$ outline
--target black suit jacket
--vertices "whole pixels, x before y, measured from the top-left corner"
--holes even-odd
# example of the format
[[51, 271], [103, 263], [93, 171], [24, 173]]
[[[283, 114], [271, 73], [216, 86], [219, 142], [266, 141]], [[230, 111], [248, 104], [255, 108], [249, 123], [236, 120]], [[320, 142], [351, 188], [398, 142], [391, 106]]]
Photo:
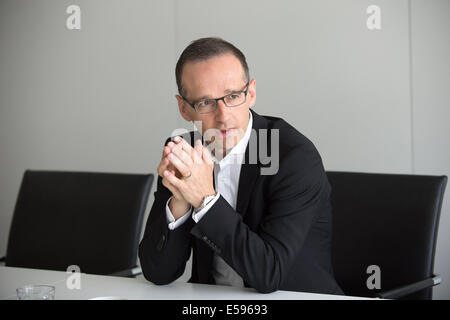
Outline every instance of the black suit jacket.
[[[169, 230], [166, 218], [165, 205], [172, 192], [163, 186], [159, 176], [155, 199], [147, 223], [145, 232], [139, 248], [139, 254], [142, 270], [146, 279], [156, 284], [166, 284], [175, 280], [184, 273], [186, 263], [193, 248], [193, 260], [191, 282], [213, 284], [212, 267], [213, 253], [217, 254], [243, 278], [245, 286], [254, 288], [258, 291], [265, 293], [277, 290], [285, 290], [337, 294], [343, 294], [333, 276], [331, 260], [331, 242], [332, 212], [330, 202], [331, 189], [324, 170], [321, 158], [313, 143], [282, 119], [273, 117], [261, 116], [253, 111], [253, 130], [263, 129], [279, 129], [279, 169], [275, 175], [261, 175], [260, 169], [264, 166], [258, 155], [258, 163], [251, 163], [247, 146], [245, 163], [241, 167], [236, 211], [221, 196], [197, 224], [191, 218], [175, 230]], [[265, 139], [263, 135], [251, 135], [249, 144], [264, 138], [268, 144], [268, 150], [275, 148], [270, 143], [270, 134]]]

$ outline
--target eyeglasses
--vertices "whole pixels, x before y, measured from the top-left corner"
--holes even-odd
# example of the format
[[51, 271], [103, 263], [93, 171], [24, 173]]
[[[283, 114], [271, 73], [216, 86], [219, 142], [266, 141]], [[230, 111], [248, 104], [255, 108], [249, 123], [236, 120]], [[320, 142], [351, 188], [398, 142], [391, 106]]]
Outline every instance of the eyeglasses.
[[222, 100], [227, 107], [235, 107], [241, 105], [245, 103], [248, 90], [249, 82], [245, 86], [245, 90], [234, 92], [220, 98], [214, 98], [201, 100], [194, 103], [190, 103], [185, 97], [181, 96], [185, 102], [189, 104], [193, 108], [194, 108], [197, 113], [201, 114], [205, 114], [213, 112], [217, 109], [218, 101]]

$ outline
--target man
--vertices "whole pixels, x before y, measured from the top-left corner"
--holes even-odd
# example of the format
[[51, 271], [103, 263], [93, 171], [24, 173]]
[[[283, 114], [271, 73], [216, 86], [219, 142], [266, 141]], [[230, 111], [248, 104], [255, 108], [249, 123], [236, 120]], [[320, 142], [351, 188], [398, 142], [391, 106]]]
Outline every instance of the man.
[[[167, 140], [158, 169], [159, 178], [155, 198], [139, 250], [141, 264], [145, 278], [156, 284], [168, 284], [183, 274], [192, 249], [193, 259], [191, 282], [252, 287], [263, 293], [284, 290], [339, 294], [343, 294], [333, 276], [330, 253], [331, 237], [331, 220], [330, 189], [319, 154], [310, 141], [282, 119], [262, 116], [251, 110], [256, 100], [256, 81], [250, 79], [246, 60], [241, 51], [226, 41], [216, 38], [204, 38], [192, 42], [181, 55], [176, 66], [176, 76], [179, 93], [176, 97], [181, 115], [185, 120], [194, 122], [202, 135], [193, 140], [194, 133]], [[272, 159], [276, 164], [276, 170], [263, 171], [268, 165], [264, 150], [280, 159]]]

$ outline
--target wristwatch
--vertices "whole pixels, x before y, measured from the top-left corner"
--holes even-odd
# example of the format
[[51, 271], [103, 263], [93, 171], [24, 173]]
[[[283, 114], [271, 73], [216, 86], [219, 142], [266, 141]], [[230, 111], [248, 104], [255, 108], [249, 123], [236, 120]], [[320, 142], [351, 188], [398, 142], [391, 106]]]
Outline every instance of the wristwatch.
[[201, 204], [198, 208], [194, 208], [194, 213], [197, 213], [207, 206], [216, 196], [218, 194], [214, 194], [214, 195], [205, 196]]

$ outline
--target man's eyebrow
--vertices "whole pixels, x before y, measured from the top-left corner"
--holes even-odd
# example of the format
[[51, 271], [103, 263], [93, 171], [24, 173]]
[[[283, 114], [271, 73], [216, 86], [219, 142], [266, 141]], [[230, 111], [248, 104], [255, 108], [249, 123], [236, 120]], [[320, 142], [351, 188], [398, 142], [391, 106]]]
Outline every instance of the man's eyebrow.
[[[210, 95], [204, 95], [198, 98], [193, 100], [194, 101], [199, 101], [207, 99], [211, 99], [214, 98]], [[241, 91], [240, 89], [227, 89], [224, 91], [224, 95], [228, 95], [228, 94]]]
[[211, 99], [212, 98], [211, 95], [204, 95], [198, 98], [193, 100], [194, 101], [199, 101], [207, 99]]
[[232, 89], [228, 89], [223, 93], [228, 94], [236, 92], [241, 91], [240, 89], [230, 90]]

